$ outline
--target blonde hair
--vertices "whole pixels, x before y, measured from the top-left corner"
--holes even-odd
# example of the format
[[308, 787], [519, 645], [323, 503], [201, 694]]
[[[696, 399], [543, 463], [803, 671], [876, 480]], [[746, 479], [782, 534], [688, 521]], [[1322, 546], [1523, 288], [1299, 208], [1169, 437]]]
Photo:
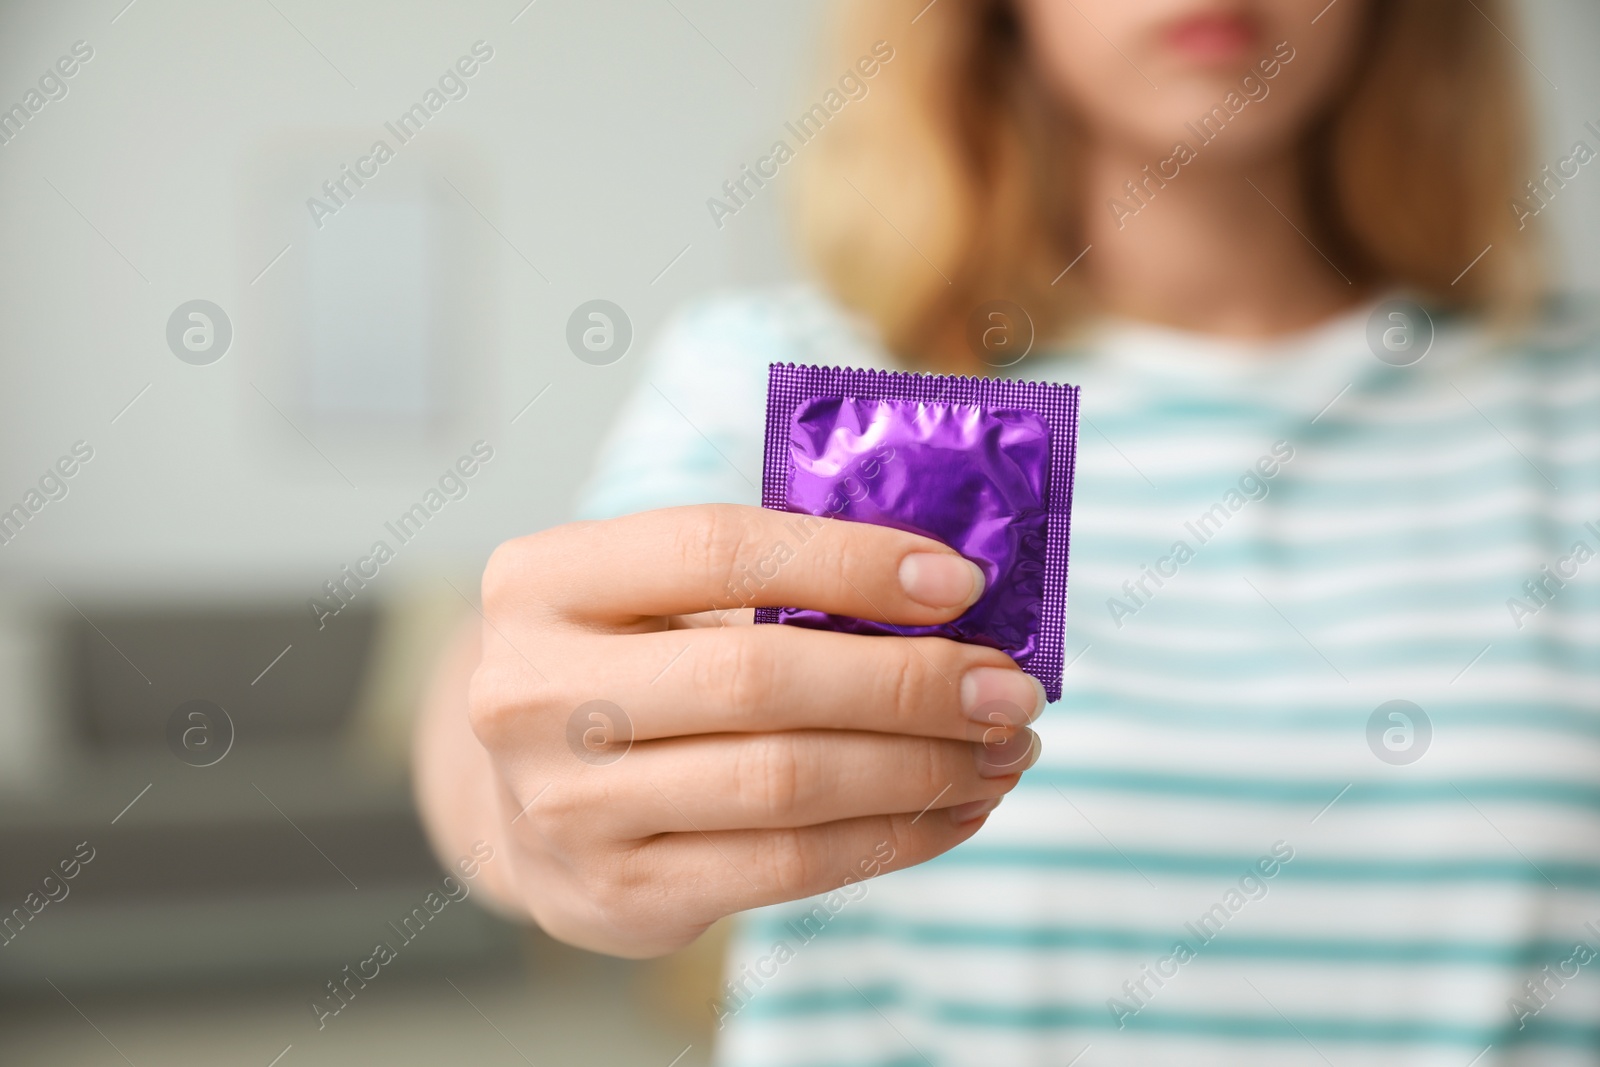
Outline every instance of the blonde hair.
[[[898, 48], [871, 84], [872, 100], [843, 110], [800, 156], [795, 218], [800, 246], [833, 295], [874, 322], [889, 347], [907, 361], [951, 369], [969, 368], [976, 360], [964, 341], [967, 316], [986, 300], [1007, 299], [1026, 307], [1044, 337], [1066, 331], [1091, 308], [1086, 291], [1058, 273], [1082, 247], [1083, 197], [1071, 120], [1052, 101], [1032, 68], [1010, 0], [843, 0], [839, 49], [828, 70], [846, 69], [875, 42], [916, 41]], [[1508, 16], [1498, 0], [1374, 0], [1361, 57], [1342, 94], [1301, 138], [1312, 239], [1358, 284], [1403, 286], [1434, 306], [1462, 308], [1510, 322], [1529, 309], [1539, 287], [1532, 239], [1510, 208], [1525, 167], [1523, 91], [1497, 30]], [[1491, 243], [1496, 251], [1462, 277], [1462, 270]]]

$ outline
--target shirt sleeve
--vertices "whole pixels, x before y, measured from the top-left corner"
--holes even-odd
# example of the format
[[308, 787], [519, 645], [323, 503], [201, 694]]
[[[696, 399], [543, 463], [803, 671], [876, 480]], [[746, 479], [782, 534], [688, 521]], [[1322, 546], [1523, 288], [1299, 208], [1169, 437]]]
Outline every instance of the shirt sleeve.
[[601, 449], [596, 468], [579, 499], [576, 518], [599, 519], [650, 509], [698, 503], [759, 504], [768, 368], [773, 362], [834, 363], [844, 360], [858, 366], [885, 366], [886, 358], [869, 331], [811, 288], [796, 287], [762, 294], [720, 297], [692, 306], [672, 319], [646, 356], [644, 369]]

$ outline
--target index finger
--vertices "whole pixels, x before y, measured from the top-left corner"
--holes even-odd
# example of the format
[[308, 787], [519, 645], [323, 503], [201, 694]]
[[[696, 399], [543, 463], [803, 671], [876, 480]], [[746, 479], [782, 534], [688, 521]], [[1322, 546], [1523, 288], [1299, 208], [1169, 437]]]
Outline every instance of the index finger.
[[888, 527], [738, 505], [698, 505], [639, 513], [617, 519], [559, 527], [523, 540], [536, 544], [537, 574], [528, 574], [528, 585], [543, 605], [571, 616], [614, 620], [762, 606], [795, 606], [900, 625], [934, 625], [957, 617], [980, 597], [985, 583], [980, 568], [935, 540]]

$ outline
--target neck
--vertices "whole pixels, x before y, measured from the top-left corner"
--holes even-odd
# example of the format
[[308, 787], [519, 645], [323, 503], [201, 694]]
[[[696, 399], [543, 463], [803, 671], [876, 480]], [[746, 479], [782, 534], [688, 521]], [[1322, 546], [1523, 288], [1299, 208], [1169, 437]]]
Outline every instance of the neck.
[[[1108, 313], [1199, 332], [1239, 337], [1265, 337], [1309, 327], [1352, 305], [1365, 295], [1361, 285], [1345, 278], [1313, 245], [1295, 159], [1288, 155], [1247, 166], [1201, 157], [1180, 168], [1174, 178], [1157, 177], [1153, 157], [1137, 149], [1092, 145], [1086, 175], [1089, 210], [1084, 231], [1093, 250], [1083, 259], [1086, 281], [1098, 305]], [[1113, 212], [1107, 201], [1121, 202], [1129, 210]], [[1142, 206], [1125, 185], [1133, 178]]]

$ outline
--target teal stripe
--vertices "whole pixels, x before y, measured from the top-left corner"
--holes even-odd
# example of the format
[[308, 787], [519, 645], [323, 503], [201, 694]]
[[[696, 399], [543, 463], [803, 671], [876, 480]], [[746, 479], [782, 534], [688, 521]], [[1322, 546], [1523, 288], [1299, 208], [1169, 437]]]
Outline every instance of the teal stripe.
[[[1445, 884], [1457, 888], [1466, 882], [1512, 884], [1548, 889], [1547, 877], [1562, 890], [1600, 891], [1600, 865], [1537, 856], [1537, 869], [1527, 860], [1466, 857], [1435, 857], [1416, 859], [1370, 859], [1362, 857], [1320, 859], [1300, 855], [1280, 869], [1276, 882], [1317, 882], [1341, 884]], [[975, 869], [991, 872], [999, 868], [1152, 875], [1231, 880], [1254, 868], [1258, 856], [1183, 853], [1128, 849], [1097, 849], [1061, 845], [997, 844], [978, 839], [927, 862], [924, 870]]]
[[[1188, 544], [1195, 556], [1164, 581], [1171, 584], [1192, 573], [1232, 574], [1278, 570], [1299, 575], [1322, 575], [1334, 572], [1359, 573], [1363, 569], [1449, 562], [1452, 554], [1477, 555], [1496, 550], [1536, 555], [1539, 561], [1524, 574], [1522, 560], [1508, 561], [1486, 576], [1456, 573], [1448, 584], [1439, 573], [1407, 579], [1402, 572], [1392, 580], [1429, 589], [1459, 587], [1489, 593], [1489, 603], [1502, 604], [1506, 596], [1523, 595], [1521, 583], [1533, 577], [1539, 564], [1552, 562], [1570, 549], [1574, 541], [1583, 540], [1595, 549], [1595, 535], [1567, 520], [1494, 515], [1465, 524], [1427, 517], [1428, 526], [1412, 528], [1408, 518], [1369, 531], [1308, 540], [1286, 535], [1276, 519], [1290, 514], [1267, 499], [1235, 513], [1258, 527], [1250, 537], [1239, 532], [1232, 518], [1203, 542], [1183, 526], [1202, 510], [1182, 511], [1102, 532], [1090, 520], [1074, 532], [1074, 558], [1093, 560], [1097, 572], [1117, 573], [1116, 583], [1138, 580], [1142, 567], [1170, 554], [1179, 539]], [[1571, 593], [1586, 591], [1584, 576], [1598, 561], [1589, 561], [1556, 597], [1558, 605]], [[1151, 580], [1147, 586], [1159, 597], [1161, 592]], [[1600, 515], [1585, 520], [1600, 524]]]
[[[1436, 477], [1454, 481], [1470, 469], [1483, 469], [1489, 482], [1526, 477], [1544, 485], [1535, 472], [1515, 473], [1521, 459], [1483, 419], [1462, 404], [1465, 415], [1448, 414], [1427, 422], [1398, 423], [1371, 418], [1353, 419], [1360, 401], [1349, 406], [1343, 401], [1327, 414], [1342, 418], [1310, 425], [1294, 413], [1260, 408], [1235, 415], [1175, 412], [1157, 403], [1121, 414], [1093, 412], [1094, 426], [1082, 429], [1079, 448], [1092, 460], [1087, 472], [1095, 484], [1122, 484], [1142, 499], [1137, 487], [1152, 488], [1118, 453], [1129, 454], [1130, 443], [1146, 454], [1180, 457], [1153, 486], [1158, 492], [1175, 486], [1222, 486], [1264, 458], [1280, 467], [1273, 477], [1302, 476], [1307, 456], [1335, 455], [1345, 462], [1325, 476], [1327, 484], [1357, 484], [1362, 478], [1344, 475], [1359, 460], [1371, 461], [1371, 482], [1381, 486]], [[1582, 473], [1596, 446], [1600, 397], [1593, 396], [1561, 413], [1503, 408], [1504, 428], [1532, 460]], [[1294, 453], [1285, 461], [1271, 450], [1279, 441], [1287, 441]], [[1096, 399], [1092, 383], [1080, 382], [1087, 411]], [[1485, 414], [1495, 418], [1495, 409], [1479, 403]]]
[[[1202, 493], [1219, 492], [1266, 456], [1277, 440], [1288, 440], [1295, 452], [1269, 480], [1349, 491], [1364, 482], [1332, 472], [1320, 479], [1304, 473], [1308, 456], [1335, 454], [1349, 464], [1365, 458], [1372, 463], [1371, 484], [1381, 493], [1412, 483], [1430, 494], [1447, 492], [1464, 496], [1480, 495], [1486, 486], [1545, 482], [1474, 412], [1465, 418], [1411, 426], [1348, 421], [1313, 427], [1280, 413], [1239, 419], [1190, 418], [1147, 409], [1127, 419], [1094, 417], [1101, 434], [1088, 427], [1081, 434], [1081, 447], [1090, 461], [1084, 482], [1091, 486], [1118, 485], [1140, 500], [1178, 489]], [[1599, 401], [1572, 411], [1568, 422], [1537, 415], [1535, 425], [1510, 418], [1502, 425], [1526, 454], [1546, 472], [1567, 471], [1586, 482], [1591, 475]], [[1131, 441], [1157, 455], [1201, 441], [1226, 443], [1186, 469], [1164, 472], [1151, 486], [1105, 442], [1107, 438], [1125, 451]], [[1430, 457], [1456, 458], [1464, 453], [1478, 455], [1477, 463], [1459, 459], [1434, 472], [1427, 469]], [[1482, 472], [1483, 482], [1474, 494], [1466, 476], [1473, 470]], [[1092, 400], [1091, 388], [1084, 385], [1086, 404]], [[1393, 466], [1394, 457], [1403, 457], [1404, 467]]]
[[[1291, 534], [1278, 519], [1290, 517], [1315, 531], [1324, 515], [1301, 519], [1305, 510], [1279, 507], [1269, 498], [1235, 512], [1227, 522], [1194, 527], [1204, 538], [1187, 528], [1206, 508], [1163, 510], [1163, 515], [1129, 516], [1101, 527], [1090, 517], [1074, 535], [1074, 553], [1090, 549], [1096, 568], [1121, 568], [1130, 561], [1153, 564], [1181, 540], [1189, 545], [1195, 558], [1178, 569], [1179, 576], [1208, 560], [1210, 570], [1236, 571], [1244, 560], [1255, 570], [1270, 566], [1287, 567], [1297, 554], [1316, 566], [1295, 573], [1318, 575], [1381, 566], [1458, 563], [1481, 567], [1478, 561], [1451, 558], [1497, 551], [1539, 554], [1539, 563], [1551, 562], [1568, 551], [1577, 539], [1595, 547], [1594, 535], [1566, 518], [1493, 515], [1469, 519], [1440, 517], [1437, 505], [1412, 514], [1387, 516], [1364, 531], [1349, 530], [1318, 537]], [[1238, 532], [1240, 515], [1256, 528], [1250, 537]], [[1483, 581], [1472, 574], [1456, 574], [1470, 586]], [[1327, 518], [1345, 513], [1339, 509], [1328, 509]], [[1500, 565], [1506, 568], [1522, 566], [1523, 560]], [[1563, 593], [1582, 587], [1581, 572], [1578, 587], [1570, 583]], [[1600, 525], [1600, 516], [1583, 519]], [[1137, 567], [1125, 578], [1137, 579]], [[1533, 575], [1518, 575], [1517, 584]], [[1420, 580], [1434, 581], [1436, 574]]]
[[[1431, 472], [1408, 469], [1385, 476], [1389, 460], [1396, 455], [1415, 457], [1424, 446], [1427, 454], [1446, 454], [1451, 443], [1439, 441], [1396, 443], [1383, 434], [1363, 434], [1358, 451], [1346, 447], [1338, 450], [1342, 460], [1353, 463], [1360, 453], [1371, 453], [1372, 478], [1355, 478], [1306, 472], [1305, 462], [1316, 450], [1297, 441], [1296, 455], [1265, 481], [1271, 498], [1287, 485], [1299, 504], [1311, 508], [1346, 508], [1367, 514], [1390, 507], [1414, 509], [1418, 504], [1478, 500], [1491, 491], [1545, 483], [1480, 420], [1476, 432], [1458, 444], [1493, 443], [1492, 468], [1479, 463], [1462, 465], [1459, 469]], [[1236, 471], [1226, 467], [1183, 474], [1163, 473], [1155, 489], [1111, 452], [1106, 456], [1122, 465], [1120, 470], [1108, 464], [1097, 468], [1081, 481], [1084, 491], [1103, 505], [1102, 492], [1117, 487], [1144, 511], [1162, 501], [1193, 507], [1197, 513], [1219, 499], [1266, 451], [1265, 447], [1258, 453], [1240, 457]], [[1582, 482], [1592, 480], [1596, 462], [1600, 460], [1600, 439], [1592, 450], [1575, 450], [1567, 439], [1550, 441], [1564, 456], [1541, 455], [1536, 441], [1523, 451], [1560, 486], [1566, 474]], [[1147, 433], [1130, 436], [1158, 452], [1163, 442]], [[1168, 447], [1179, 448], [1196, 437], [1192, 434], [1175, 435]]]
[[[1206, 732], [1246, 731], [1256, 736], [1291, 733], [1348, 733], [1362, 731], [1374, 707], [1364, 705], [1339, 707], [1297, 702], [1241, 712], [1237, 701], [1225, 702], [1185, 698], [1183, 703], [1150, 699], [1135, 700], [1126, 693], [1110, 691], [1101, 686], [1075, 686], [1068, 682], [1065, 698], [1047, 709], [1046, 720], [1060, 720], [1068, 727], [1139, 724]], [[1589, 739], [1600, 739], [1600, 711], [1563, 709], [1547, 703], [1524, 706], [1499, 703], [1476, 706], [1453, 704], [1426, 708], [1436, 729], [1538, 731]], [[1175, 690], [1182, 683], [1174, 679]]]
[[[1240, 1040], [1288, 1042], [1303, 1047], [1306, 1041], [1403, 1045], [1454, 1045], [1476, 1052], [1491, 1044], [1498, 1048], [1533, 1044], [1591, 1048], [1600, 1046], [1600, 1024], [1575, 1022], [1546, 1015], [1534, 1016], [1520, 1032], [1507, 1012], [1507, 1021], [1497, 1026], [1472, 1025], [1439, 1020], [1356, 1017], [1200, 1014], [1167, 1010], [1158, 1002], [1125, 1020], [1127, 1029], [1139, 1033], [1194, 1036]], [[992, 1004], [920, 996], [894, 985], [877, 983], [841, 990], [831, 988], [782, 993], [763, 991], [747, 1004], [740, 1014], [758, 1020], [793, 1020], [824, 1015], [873, 1015], [896, 1008], [936, 1025], [1035, 1032], [1066, 1029], [1115, 1032], [1120, 1028], [1107, 1007], [1066, 1004]]]
[[[1248, 648], [1190, 648], [1142, 642], [1137, 628], [1151, 621], [1170, 629], [1173, 625], [1156, 604], [1137, 616], [1124, 621], [1123, 629], [1096, 640], [1083, 659], [1103, 669], [1136, 671], [1141, 682], [1169, 680], [1176, 690], [1212, 679], [1236, 686], [1240, 677], [1247, 674], [1255, 681], [1272, 675], [1262, 667], [1273, 664], [1281, 677], [1302, 682], [1306, 672], [1288, 670], [1286, 664], [1317, 655], [1304, 640], [1263, 604], [1261, 625], [1250, 630]], [[1424, 675], [1432, 669], [1447, 680], [1461, 671], [1490, 643], [1492, 648], [1474, 667], [1489, 663], [1498, 669], [1560, 670], [1565, 685], [1576, 687], [1589, 684], [1593, 693], [1600, 693], [1600, 658], [1595, 639], [1553, 640], [1544, 635], [1519, 635], [1507, 624], [1504, 636], [1488, 631], [1478, 638], [1436, 638], [1425, 635], [1374, 637], [1358, 646], [1317, 639], [1317, 645], [1344, 672], [1404, 665]], [[1583, 706], [1596, 708], [1593, 718], [1600, 718], [1600, 697], [1592, 697]], [[1100, 620], [1111, 626], [1104, 605], [1100, 605]], [[1594, 622], [1600, 632], [1599, 609]], [[1561, 621], [1572, 622], [1568, 612]]]
[[[1213, 391], [1203, 391], [1191, 382], [1181, 382], [1182, 391], [1166, 390], [1160, 380], [1144, 379], [1137, 390], [1114, 384], [1109, 395], [1095, 390], [1100, 376], [1092, 372], [1082, 376], [1070, 362], [1059, 368], [1063, 378], [1085, 387], [1086, 411], [1113, 441], [1119, 433], [1148, 437], [1152, 425], [1161, 433], [1203, 432], [1210, 436], [1238, 437], [1241, 426], [1260, 426], [1264, 433], [1275, 429], [1298, 446], [1301, 441], [1340, 442], [1356, 432], [1364, 438], [1375, 433], [1405, 434], [1412, 445], [1437, 442], [1454, 427], [1477, 436], [1494, 432], [1438, 376], [1419, 376], [1414, 370], [1373, 369], [1357, 360], [1348, 365], [1357, 378], [1349, 392], [1312, 424], [1317, 409], [1287, 410], [1282, 390], [1271, 385], [1252, 395], [1250, 385], [1231, 381]], [[1517, 363], [1517, 376], [1532, 383], [1525, 389], [1489, 390], [1473, 397], [1473, 402], [1500, 425], [1546, 433], [1555, 425], [1592, 430], [1600, 396], [1596, 390], [1597, 362], [1593, 349], [1560, 351], [1521, 351], [1503, 358]], [[1424, 412], [1397, 423], [1392, 416], [1398, 408], [1415, 409], [1420, 403]], [[1090, 403], [1099, 394], [1105, 402], [1097, 408]]]
[[[1379, 941], [1229, 934], [1201, 945], [1195, 935], [1180, 926], [1164, 931], [1044, 924], [1009, 926], [942, 921], [930, 922], [904, 919], [888, 913], [843, 912], [835, 916], [812, 938], [831, 944], [878, 939], [925, 948], [964, 948], [1044, 953], [1067, 949], [1088, 952], [1123, 952], [1154, 957], [1169, 954], [1180, 939], [1195, 947], [1203, 957], [1367, 965], [1372, 964], [1426, 965], [1453, 964], [1533, 970], [1568, 959], [1577, 940], [1506, 943], [1460, 941], [1387, 939]], [[746, 918], [743, 936], [757, 945], [767, 946], [780, 939], [793, 942], [798, 936], [787, 924], [798, 914], [781, 911]]]
[[1464, 779], [1449, 781], [1418, 779], [1352, 782], [1348, 779], [1277, 779], [1261, 777], [1207, 776], [1174, 771], [1108, 767], [1065, 767], [1043, 764], [1027, 772], [1023, 781], [1030, 786], [1215, 800], [1286, 804], [1324, 804], [1350, 786], [1338, 802], [1343, 806], [1383, 806], [1463, 802], [1463, 795], [1472, 801], [1507, 801], [1562, 805], [1600, 811], [1600, 784], [1539, 778]]
[[[1143, 592], [1136, 583], [1144, 569], [1171, 554], [1172, 542], [1154, 543], [1150, 552], [1120, 561], [1099, 558], [1094, 574], [1082, 574], [1070, 590], [1069, 627], [1087, 625], [1106, 636], [1123, 635], [1136, 642], [1139, 624], [1156, 618], [1169, 627], [1207, 622], [1210, 631], [1225, 623], [1233, 632], [1248, 626], [1281, 641], [1284, 630], [1278, 617], [1242, 579], [1249, 578], [1288, 618], [1321, 626], [1364, 623], [1394, 615], [1455, 621], [1463, 616], [1475, 622], [1472, 636], [1440, 639], [1465, 643], [1475, 637], [1501, 644], [1560, 643], [1595, 663], [1594, 640], [1557, 633], [1547, 640], [1539, 630], [1517, 627], [1506, 602], [1512, 597], [1535, 609], [1539, 627], [1546, 626], [1551, 616], [1567, 626], [1600, 624], [1600, 559], [1590, 563], [1577, 579], [1541, 610], [1521, 587], [1538, 568], [1507, 566], [1472, 580], [1451, 580], [1448, 576], [1402, 577], [1379, 584], [1367, 580], [1376, 568], [1348, 568], [1335, 590], [1287, 593], [1278, 588], [1282, 577], [1309, 573], [1293, 563], [1301, 553], [1259, 543], [1241, 550], [1194, 559], [1158, 588], [1148, 581]], [[1554, 549], [1546, 556], [1530, 547], [1522, 558], [1554, 560], [1562, 554]], [[1117, 625], [1108, 601], [1120, 600], [1121, 627]], [[1131, 583], [1142, 605], [1130, 598], [1122, 583]], [[1395, 640], [1426, 641], [1431, 635], [1417, 634]], [[1591, 589], [1584, 580], [1592, 567], [1597, 581]], [[1079, 544], [1073, 549], [1085, 556], [1094, 549]]]
[[[1594, 548], [1594, 535], [1585, 529], [1585, 522], [1600, 522], [1600, 516], [1547, 514], [1443, 516], [1441, 502], [1375, 515], [1363, 510], [1363, 528], [1321, 533], [1331, 523], [1357, 510], [1352, 506], [1311, 507], [1314, 501], [1295, 500], [1291, 507], [1271, 496], [1247, 503], [1224, 520], [1214, 517], [1203, 526], [1198, 521], [1222, 495], [1202, 501], [1164, 500], [1157, 506], [1136, 507], [1092, 498], [1085, 489], [1085, 498], [1094, 508], [1074, 532], [1075, 540], [1097, 547], [1097, 565], [1105, 552], [1109, 561], [1147, 557], [1154, 549], [1165, 555], [1177, 539], [1185, 540], [1201, 558], [1227, 558], [1252, 545], [1264, 544], [1281, 551], [1316, 552], [1317, 573], [1378, 563], [1435, 562], [1456, 553], [1479, 553], [1499, 549], [1531, 549], [1563, 555], [1575, 540], [1586, 540]], [[1265, 513], [1253, 540], [1234, 533], [1239, 516], [1253, 519]], [[1289, 519], [1309, 533], [1296, 535], [1277, 519]]]
[[[1530, 570], [1565, 554], [1578, 539], [1595, 549], [1595, 535], [1584, 528], [1586, 522], [1600, 523], [1600, 515], [1582, 513], [1541, 514], [1511, 502], [1492, 510], [1450, 514], [1456, 501], [1414, 501], [1415, 507], [1378, 511], [1311, 501], [1278, 501], [1275, 496], [1253, 501], [1221, 518], [1200, 522], [1215, 501], [1163, 501], [1158, 507], [1134, 508], [1122, 502], [1094, 500], [1085, 489], [1085, 520], [1074, 532], [1074, 554], [1081, 544], [1092, 547], [1095, 566], [1120, 568], [1130, 559], [1149, 564], [1170, 553], [1180, 539], [1201, 559], [1219, 560], [1218, 569], [1237, 569], [1241, 554], [1256, 568], [1282, 564], [1275, 554], [1298, 554], [1315, 566], [1297, 573], [1320, 575], [1380, 566], [1462, 565], [1475, 569], [1455, 576], [1472, 585], [1483, 561], [1459, 558], [1495, 552], [1533, 552], [1539, 557]], [[1600, 497], [1600, 487], [1582, 489], [1562, 480], [1573, 497], [1584, 494]], [[1497, 571], [1525, 564], [1515, 558], [1493, 565]], [[1353, 513], [1362, 517], [1359, 523], [1346, 521]], [[1261, 556], [1258, 550], [1269, 550], [1275, 555]], [[1240, 528], [1252, 527], [1248, 537]]]
[[[1095, 627], [1124, 633], [1148, 616], [1191, 623], [1208, 613], [1212, 629], [1219, 623], [1219, 611], [1254, 619], [1258, 609], [1276, 618], [1241, 578], [1247, 577], [1292, 619], [1311, 611], [1322, 625], [1350, 621], [1365, 622], [1391, 614], [1450, 619], [1466, 612], [1492, 640], [1522, 640], [1539, 632], [1516, 627], [1506, 601], [1514, 596], [1530, 608], [1539, 608], [1523, 588], [1543, 564], [1562, 558], [1566, 549], [1542, 548], [1531, 541], [1516, 548], [1514, 557], [1486, 572], [1482, 562], [1461, 560], [1450, 565], [1479, 571], [1471, 579], [1443, 574], [1407, 575], [1408, 558], [1363, 559], [1334, 573], [1311, 568], [1319, 547], [1296, 548], [1255, 539], [1225, 548], [1214, 543], [1203, 547], [1159, 587], [1147, 579], [1142, 591], [1137, 581], [1162, 560], [1170, 570], [1175, 540], [1157, 537], [1141, 548], [1130, 537], [1102, 547], [1087, 536], [1073, 545], [1074, 559], [1095, 559], [1092, 573], [1081, 567], [1070, 591], [1069, 622], [1077, 612], [1092, 611]], [[1600, 560], [1591, 561], [1538, 615], [1556, 615], [1569, 621], [1592, 620], [1600, 610], [1600, 577], [1592, 588], [1586, 579], [1600, 573]], [[1335, 587], [1313, 592], [1278, 588], [1311, 573], [1332, 579]], [[1112, 597], [1124, 602], [1123, 625], [1119, 631], [1106, 602]], [[1379, 569], [1397, 568], [1401, 574], [1373, 581]], [[1123, 583], [1130, 584], [1143, 606], [1130, 597]]]

